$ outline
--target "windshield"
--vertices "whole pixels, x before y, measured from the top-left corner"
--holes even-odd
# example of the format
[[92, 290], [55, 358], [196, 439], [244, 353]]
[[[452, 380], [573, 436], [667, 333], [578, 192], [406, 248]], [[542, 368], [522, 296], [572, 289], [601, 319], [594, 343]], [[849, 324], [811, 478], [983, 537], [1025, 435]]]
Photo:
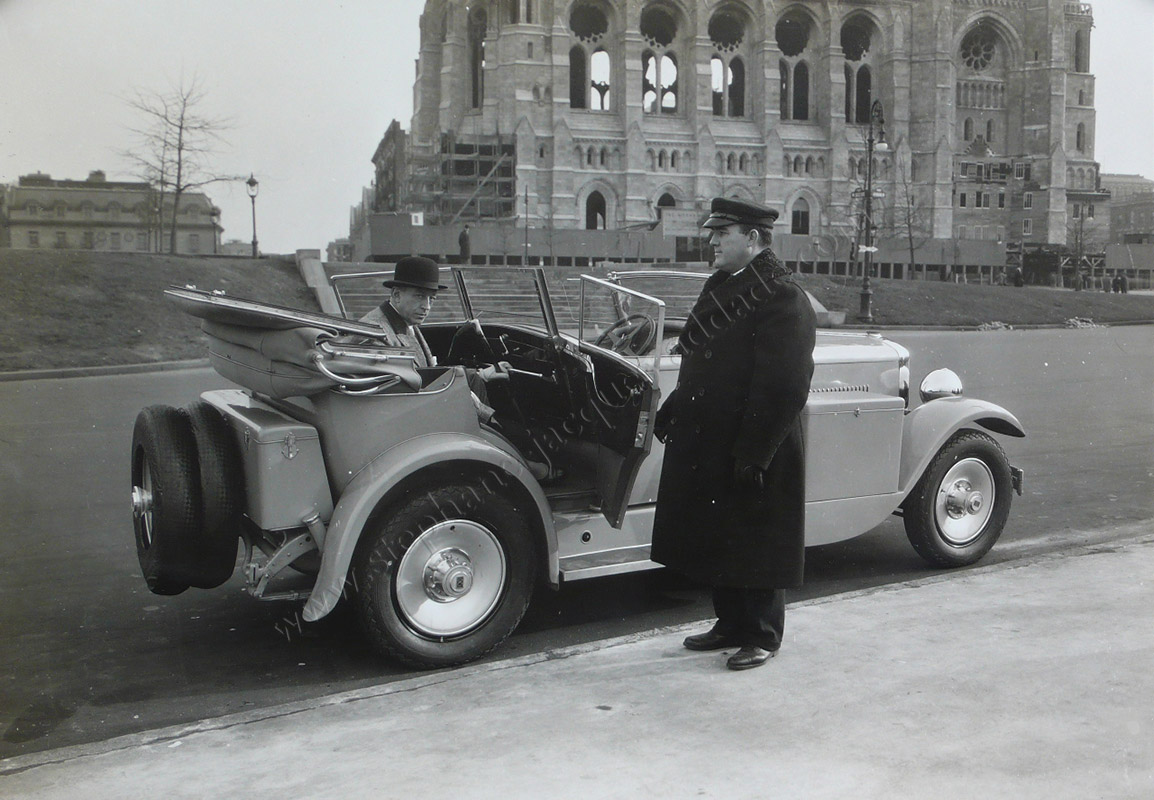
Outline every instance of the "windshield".
[[466, 313], [483, 323], [515, 325], [537, 329], [550, 333], [555, 332], [557, 325], [553, 318], [543, 271], [538, 268], [493, 267], [460, 267], [453, 271], [464, 301]]

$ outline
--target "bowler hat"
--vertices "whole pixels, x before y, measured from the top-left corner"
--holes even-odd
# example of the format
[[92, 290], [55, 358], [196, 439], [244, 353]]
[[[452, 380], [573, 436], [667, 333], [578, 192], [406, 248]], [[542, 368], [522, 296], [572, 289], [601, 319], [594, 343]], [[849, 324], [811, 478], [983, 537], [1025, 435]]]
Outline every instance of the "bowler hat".
[[780, 214], [777, 210], [766, 206], [734, 198], [716, 197], [711, 202], [710, 215], [703, 224], [703, 228], [721, 228], [736, 224], [741, 224], [766, 227], [771, 227]]
[[433, 260], [420, 256], [408, 256], [399, 260], [396, 265], [393, 278], [384, 281], [383, 285], [390, 288], [404, 286], [436, 291], [448, 288], [438, 283], [439, 273], [439, 267]]

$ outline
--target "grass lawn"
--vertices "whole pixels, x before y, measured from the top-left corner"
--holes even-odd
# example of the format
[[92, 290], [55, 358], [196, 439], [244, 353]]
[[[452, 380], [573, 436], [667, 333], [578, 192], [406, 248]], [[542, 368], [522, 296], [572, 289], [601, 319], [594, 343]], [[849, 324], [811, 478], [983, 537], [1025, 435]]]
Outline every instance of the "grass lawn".
[[[5, 323], [0, 331], [0, 371], [146, 363], [203, 358], [207, 355], [197, 319], [178, 312], [162, 299], [162, 290], [172, 284], [224, 290], [228, 295], [302, 309], [319, 310], [314, 296], [304, 284], [291, 258], [234, 258], [101, 253], [77, 251], [27, 251], [0, 249], [0, 316]], [[879, 279], [873, 281], [873, 313], [875, 326], [934, 325], [975, 327], [995, 322], [1010, 325], [1061, 325], [1076, 317], [1100, 323], [1154, 321], [1154, 295], [1078, 292], [1032, 287], [1022, 288]], [[798, 280], [830, 310], [845, 310], [850, 323], [859, 309], [860, 281], [839, 277], [802, 275]]]

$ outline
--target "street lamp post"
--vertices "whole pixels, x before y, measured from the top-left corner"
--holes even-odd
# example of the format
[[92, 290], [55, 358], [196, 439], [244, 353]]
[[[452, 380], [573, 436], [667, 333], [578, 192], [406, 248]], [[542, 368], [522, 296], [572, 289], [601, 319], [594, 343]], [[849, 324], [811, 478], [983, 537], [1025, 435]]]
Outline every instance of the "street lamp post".
[[[874, 222], [872, 216], [873, 184], [873, 156], [875, 149], [883, 152], [888, 150], [888, 145], [885, 140], [883, 107], [880, 100], [874, 100], [870, 107], [867, 137], [866, 141], [867, 151], [866, 177], [862, 219], [862, 239], [866, 244], [859, 246], [859, 252], [863, 252], [863, 273], [859, 317], [861, 322], [872, 323], [872, 293], [870, 281], [872, 266], [872, 255], [877, 249], [873, 243]], [[875, 141], [875, 122], [877, 126], [877, 138]]]
[[251, 172], [250, 177], [245, 181], [247, 192], [250, 198], [252, 205], [252, 228], [253, 232], [252, 245], [252, 256], [254, 259], [258, 257], [258, 243], [256, 229], [255, 204], [255, 200], [259, 191], [259, 183]]

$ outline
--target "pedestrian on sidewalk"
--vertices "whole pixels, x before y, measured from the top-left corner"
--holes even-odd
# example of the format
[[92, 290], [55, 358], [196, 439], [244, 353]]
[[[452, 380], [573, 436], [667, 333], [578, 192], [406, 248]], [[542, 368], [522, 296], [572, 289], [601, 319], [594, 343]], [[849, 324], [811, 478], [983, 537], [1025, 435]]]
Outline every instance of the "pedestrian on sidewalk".
[[715, 197], [705, 224], [717, 271], [707, 280], [674, 350], [682, 356], [677, 387], [658, 410], [654, 432], [665, 444], [652, 539], [651, 559], [711, 586], [717, 622], [709, 632], [688, 637], [683, 644], [691, 650], [737, 649], [726, 664], [737, 671], [763, 665], [781, 647], [785, 610], [784, 589], [799, 587], [803, 582], [805, 491], [801, 412], [806, 403], [813, 370], [816, 318], [808, 297], [770, 248], [777, 211], [754, 203]]

